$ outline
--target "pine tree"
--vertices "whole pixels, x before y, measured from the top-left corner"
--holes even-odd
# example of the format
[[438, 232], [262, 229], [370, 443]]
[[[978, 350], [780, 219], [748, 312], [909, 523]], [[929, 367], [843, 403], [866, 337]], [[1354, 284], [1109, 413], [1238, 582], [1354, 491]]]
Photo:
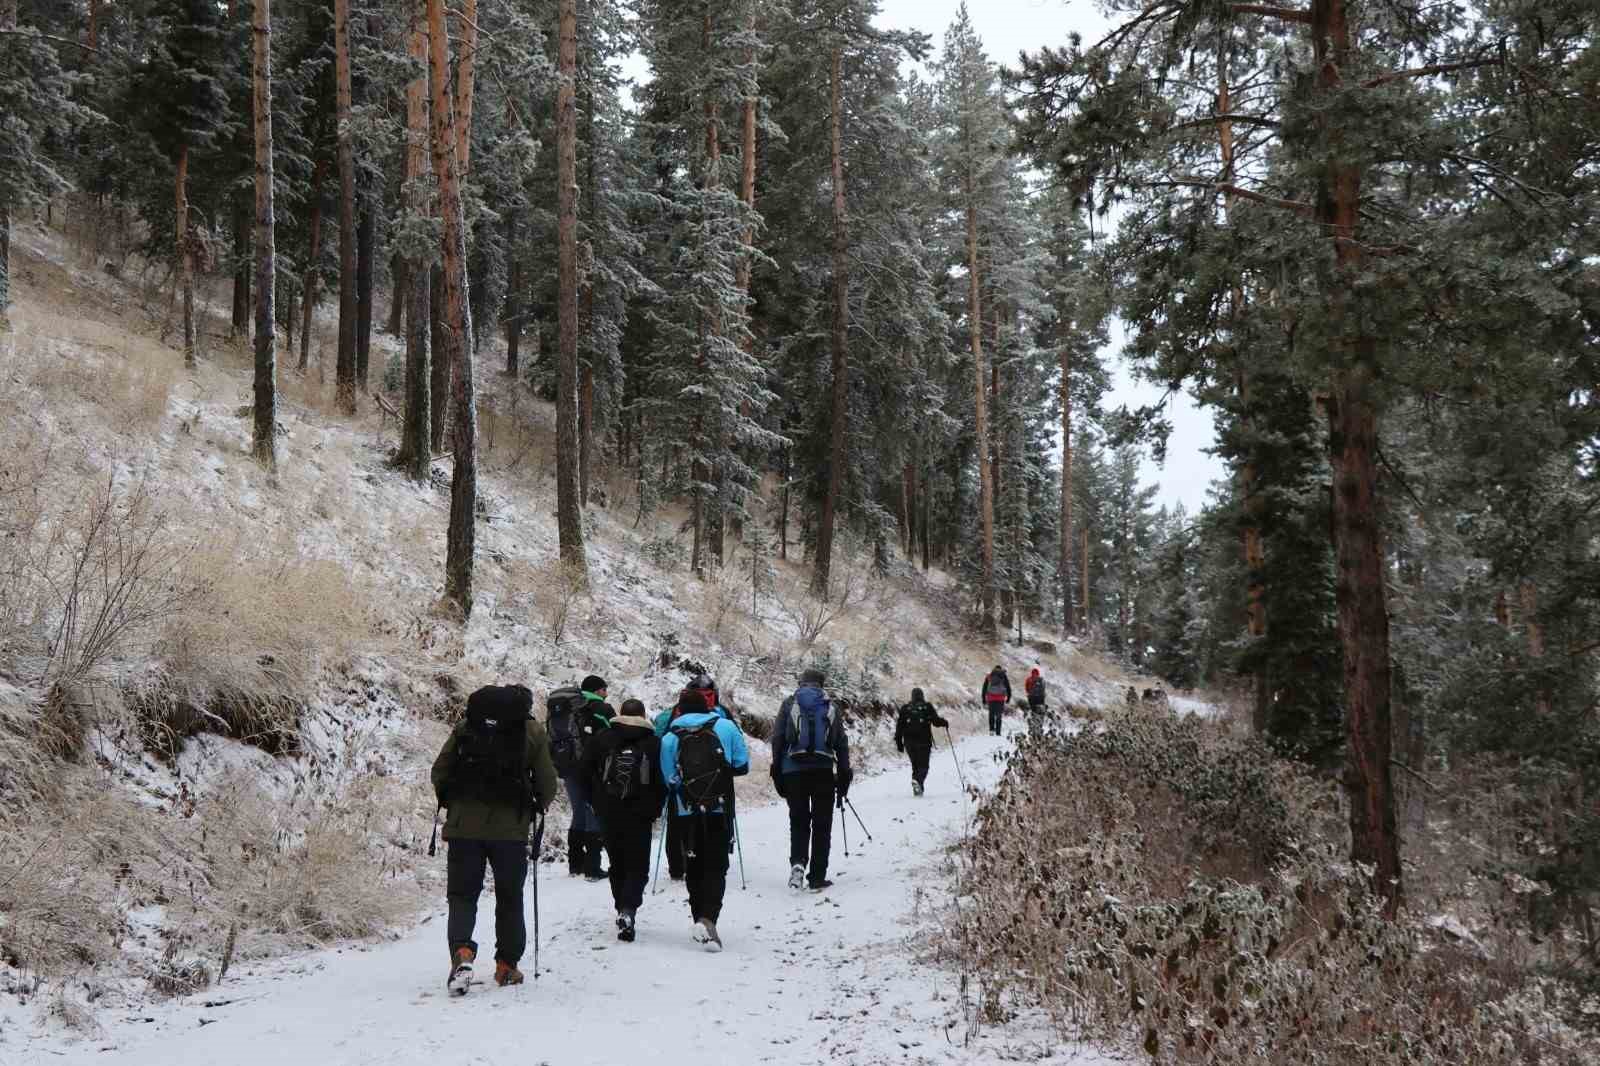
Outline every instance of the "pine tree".
[[564, 564], [587, 581], [587, 570], [579, 493], [577, 404], [578, 372], [577, 362], [578, 322], [576, 143], [575, 91], [577, 32], [576, 0], [558, 0], [559, 84], [556, 102], [558, 250], [559, 270], [558, 292], [559, 366], [556, 403], [559, 554]]
[[467, 289], [465, 222], [455, 127], [456, 115], [451, 93], [449, 50], [443, 0], [416, 0], [426, 4], [429, 34], [429, 80], [431, 100], [432, 158], [438, 185], [442, 227], [443, 351], [435, 350], [436, 357], [447, 360], [451, 367], [453, 472], [447, 546], [445, 596], [465, 617], [472, 612], [476, 510], [476, 403], [473, 373], [472, 333]]
[[406, 122], [404, 176], [404, 213], [397, 244], [405, 270], [394, 282], [403, 291], [395, 297], [406, 306], [404, 430], [398, 460], [414, 482], [425, 483], [431, 475], [432, 396], [428, 328], [430, 266], [433, 256], [431, 233], [433, 191], [428, 164], [429, 111], [428, 94], [428, 29], [425, 10], [422, 4], [410, 3], [406, 52], [413, 65], [413, 76], [406, 86]]
[[254, 80], [254, 135], [256, 156], [255, 185], [256, 320], [255, 325], [254, 437], [253, 448], [255, 457], [271, 469], [276, 469], [276, 392], [275, 239], [272, 101], [272, 26], [270, 0], [253, 0]]
[[334, 24], [336, 67], [336, 134], [339, 187], [339, 307], [336, 367], [336, 393], [340, 407], [349, 415], [357, 410], [357, 325], [358, 313], [356, 203], [356, 167], [353, 147], [350, 0], [334, 0]]

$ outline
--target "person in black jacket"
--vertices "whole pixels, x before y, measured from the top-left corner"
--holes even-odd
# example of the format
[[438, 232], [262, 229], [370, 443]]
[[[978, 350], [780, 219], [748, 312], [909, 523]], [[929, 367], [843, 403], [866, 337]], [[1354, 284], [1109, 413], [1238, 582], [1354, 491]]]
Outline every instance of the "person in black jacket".
[[603, 828], [604, 845], [610, 861], [609, 879], [616, 909], [617, 938], [622, 942], [634, 941], [636, 918], [648, 879], [654, 822], [664, 808], [667, 790], [660, 770], [660, 741], [641, 701], [632, 698], [622, 704], [621, 713], [611, 720], [608, 728], [595, 734], [586, 746], [579, 769]]
[[912, 769], [913, 795], [920, 796], [924, 791], [924, 783], [928, 773], [933, 739], [932, 731], [934, 727], [948, 728], [949, 722], [939, 715], [934, 707], [926, 702], [922, 688], [913, 688], [910, 702], [900, 708], [896, 724], [895, 743], [898, 751], [909, 754]]
[[848, 741], [841, 716], [823, 692], [824, 674], [809, 668], [800, 674], [798, 690], [784, 700], [776, 717], [770, 742], [772, 753], [771, 773], [776, 792], [789, 804], [791, 888], [823, 891], [834, 883], [826, 877], [830, 858], [833, 809], [846, 798], [853, 775]]

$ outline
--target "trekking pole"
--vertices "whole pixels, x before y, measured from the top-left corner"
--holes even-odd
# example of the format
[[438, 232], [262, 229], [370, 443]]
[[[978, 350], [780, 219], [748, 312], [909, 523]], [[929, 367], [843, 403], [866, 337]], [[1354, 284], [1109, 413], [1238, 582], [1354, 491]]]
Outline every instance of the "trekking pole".
[[844, 799], [841, 795], [837, 800], [836, 804], [840, 815], [840, 823], [844, 846], [845, 856], [848, 858], [850, 854], [848, 843], [848, 821], [845, 816]]
[[956, 754], [955, 745], [947, 725], [946, 728], [947, 738], [952, 755], [956, 768], [963, 792], [966, 793], [966, 785], [959, 758]]
[[442, 803], [436, 807], [436, 811], [432, 823], [432, 832], [427, 854], [431, 858], [436, 856], [436, 848], [439, 823], [439, 814], [442, 809]]
[[745, 875], [745, 871], [742, 853], [742, 834], [739, 828], [735, 811], [733, 818], [733, 829], [735, 842], [737, 850], [741, 879], [741, 890], [745, 891], [748, 887]]
[[538, 887], [538, 869], [542, 852], [542, 839], [545, 823], [544, 813], [540, 810], [537, 820], [537, 828], [530, 846], [532, 865], [533, 902], [534, 918], [534, 977], [537, 982], [540, 975], [539, 964], [540, 922]]
[[662, 806], [662, 830], [660, 839], [658, 843], [658, 849], [654, 874], [652, 882], [652, 894], [657, 894], [658, 888], [660, 867], [668, 828], [667, 818], [671, 817], [668, 811], [671, 800], [670, 791]]
[[854, 815], [859, 825], [869, 842], [873, 840], [872, 836], [870, 832], [862, 821], [853, 803], [846, 798], [843, 802], [848, 805], [850, 813]]

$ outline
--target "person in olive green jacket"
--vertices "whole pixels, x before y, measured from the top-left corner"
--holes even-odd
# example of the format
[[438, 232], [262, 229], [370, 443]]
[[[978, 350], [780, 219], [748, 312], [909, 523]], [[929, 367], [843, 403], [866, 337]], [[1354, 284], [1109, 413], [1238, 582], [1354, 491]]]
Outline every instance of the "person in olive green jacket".
[[431, 779], [440, 805], [448, 810], [443, 833], [448, 846], [447, 891], [449, 910], [447, 933], [451, 957], [450, 991], [460, 996], [470, 987], [477, 945], [473, 938], [486, 864], [494, 871], [496, 907], [495, 981], [498, 985], [521, 984], [524, 976], [517, 967], [527, 943], [522, 894], [531, 852], [529, 834], [534, 815], [547, 809], [559, 787], [544, 727], [531, 717], [533, 694], [523, 685], [481, 687], [469, 697], [466, 716], [446, 740], [433, 765]]

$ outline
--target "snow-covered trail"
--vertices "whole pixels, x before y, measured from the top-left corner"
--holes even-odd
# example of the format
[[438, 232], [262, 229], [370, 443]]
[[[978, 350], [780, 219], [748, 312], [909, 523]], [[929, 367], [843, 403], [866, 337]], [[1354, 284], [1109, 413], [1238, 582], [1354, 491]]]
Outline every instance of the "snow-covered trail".
[[[796, 893], [787, 887], [787, 812], [780, 805], [741, 810], [748, 889], [741, 890], [736, 856], [721, 922], [726, 952], [711, 956], [690, 942], [687, 904], [681, 886], [662, 875], [659, 894], [647, 895], [634, 945], [616, 942], [608, 887], [568, 878], [563, 867], [541, 867], [542, 976], [533, 982], [531, 948], [523, 963], [530, 980], [520, 988], [500, 989], [482, 982], [463, 1000], [450, 1000], [443, 986], [447, 963], [441, 908], [401, 941], [369, 948], [349, 948], [248, 968], [222, 986], [149, 1012], [107, 1020], [108, 1032], [74, 1047], [24, 1045], [23, 1063], [106, 1062], [160, 1066], [302, 1063], [318, 1066], [547, 1063], [556, 1066], [634, 1064], [645, 1054], [670, 1064], [849, 1062], [978, 1063], [1020, 1055], [1030, 1061], [1085, 1063], [1103, 1061], [1092, 1055], [1006, 1045], [1021, 1034], [990, 1033], [963, 1049], [959, 1019], [954, 975], [917, 963], [906, 925], [919, 884], [938, 900], [944, 885], [931, 874], [939, 850], [957, 838], [971, 809], [960, 790], [949, 749], [942, 744], [934, 753], [926, 796], [911, 796], [908, 768], [860, 780], [851, 796], [874, 839], [869, 842], [851, 816], [848, 858], [837, 819], [830, 874], [837, 884], [825, 894]], [[957, 746], [968, 782], [987, 789], [998, 779], [1005, 741], [985, 736]], [[478, 923], [486, 957], [492, 942], [492, 900], [485, 896]]]

